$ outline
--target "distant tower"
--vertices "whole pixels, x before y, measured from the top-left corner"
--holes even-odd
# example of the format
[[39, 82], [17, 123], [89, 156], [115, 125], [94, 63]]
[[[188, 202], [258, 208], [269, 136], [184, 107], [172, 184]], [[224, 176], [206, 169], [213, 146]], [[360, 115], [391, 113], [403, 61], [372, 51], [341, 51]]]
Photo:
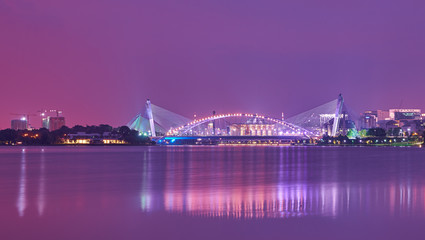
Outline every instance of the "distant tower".
[[331, 136], [334, 137], [336, 136], [338, 128], [339, 128], [339, 118], [343, 108], [343, 106], [344, 100], [341, 93], [340, 95], [339, 93], [338, 100], [335, 113], [333, 125]]
[[151, 136], [154, 137], [156, 137], [155, 127], [154, 122], [152, 110], [151, 105], [151, 103], [149, 99], [147, 99], [146, 105], [146, 109], [150, 125], [151, 132]]
[[283, 122], [285, 118], [284, 117], [284, 113], [282, 112], [281, 119]]

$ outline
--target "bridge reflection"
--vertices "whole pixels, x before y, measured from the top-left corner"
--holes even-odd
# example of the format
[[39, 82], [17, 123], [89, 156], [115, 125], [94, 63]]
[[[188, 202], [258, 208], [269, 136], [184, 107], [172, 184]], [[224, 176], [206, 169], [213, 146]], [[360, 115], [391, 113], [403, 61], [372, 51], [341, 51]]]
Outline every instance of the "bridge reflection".
[[[327, 184], [316, 186], [305, 186], [279, 187], [275, 188], [264, 186], [253, 189], [237, 189], [230, 191], [217, 191], [210, 189], [196, 189], [185, 192], [175, 192], [169, 191], [164, 194], [164, 210], [191, 215], [214, 217], [249, 218], [281, 218], [311, 216], [321, 216], [336, 217], [350, 214], [379, 213], [391, 213], [388, 215], [419, 215], [424, 216], [424, 200], [425, 188], [421, 187], [395, 183], [387, 186], [378, 185], [361, 187], [342, 186], [335, 184]], [[143, 211], [152, 211], [162, 209], [144, 208]], [[385, 197], [375, 197], [380, 193], [389, 194]]]
[[[321, 166], [316, 168], [307, 163], [307, 154], [302, 148], [281, 148], [279, 159], [270, 161], [268, 154], [264, 152], [257, 153], [254, 161], [242, 153], [220, 152], [213, 154], [217, 159], [226, 159], [222, 161], [203, 161], [195, 156], [197, 152], [186, 155], [193, 161], [184, 161], [181, 153], [169, 152], [165, 158], [166, 166], [161, 172], [163, 180], [163, 189], [158, 191], [158, 178], [151, 175], [155, 172], [159, 173], [155, 163], [149, 160], [149, 154], [145, 157], [141, 197], [141, 210], [145, 212], [164, 211], [193, 216], [239, 218], [283, 218], [313, 216], [335, 217], [348, 215], [377, 214], [383, 214], [391, 216], [425, 216], [425, 187], [422, 182], [413, 180], [408, 177], [390, 177], [384, 181], [351, 181], [349, 176], [346, 181], [340, 181], [347, 176], [342, 176], [337, 163], [332, 161], [331, 166]], [[232, 161], [227, 161], [225, 155], [232, 156]], [[348, 176], [358, 173], [349, 171]]]

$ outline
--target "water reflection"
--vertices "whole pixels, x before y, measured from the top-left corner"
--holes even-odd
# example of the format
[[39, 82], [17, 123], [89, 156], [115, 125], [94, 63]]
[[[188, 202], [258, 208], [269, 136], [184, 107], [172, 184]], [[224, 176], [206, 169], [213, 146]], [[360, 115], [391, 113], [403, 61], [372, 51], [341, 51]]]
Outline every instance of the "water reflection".
[[40, 171], [38, 191], [37, 204], [38, 212], [39, 216], [42, 216], [44, 212], [45, 204], [45, 186], [46, 182], [45, 175], [45, 156], [44, 149], [41, 149], [40, 160]]
[[[230, 158], [225, 157], [227, 153], [211, 153], [211, 158], [220, 160], [205, 161], [189, 157], [191, 153], [183, 154], [172, 151], [167, 154], [163, 171], [159, 172], [152, 160], [148, 158], [144, 158], [142, 189], [141, 197], [143, 203], [147, 199], [154, 204], [142, 205], [142, 211], [165, 211], [196, 216], [242, 218], [281, 218], [310, 216], [322, 216], [335, 217], [347, 215], [375, 214], [397, 216], [425, 216], [425, 187], [422, 181], [415, 182], [408, 178], [403, 177], [383, 176], [390, 178], [385, 181], [374, 181], [368, 182], [361, 179], [354, 181], [343, 181], [345, 176], [341, 176], [340, 162], [334, 162], [329, 166], [311, 167], [307, 152], [301, 149], [295, 151], [287, 150], [280, 151], [278, 160], [266, 153], [256, 153], [253, 159], [240, 157], [230, 152]], [[161, 175], [161, 179], [150, 177], [153, 172]], [[163, 181], [162, 189], [158, 189], [158, 181]], [[310, 179], [316, 175], [321, 175], [318, 179]], [[347, 170], [348, 175], [357, 173]]]
[[[11, 207], [15, 203], [19, 218], [34, 213], [43, 216], [52, 208], [63, 214], [69, 214], [75, 211], [90, 211], [97, 208], [107, 211], [121, 209], [136, 212], [167, 212], [195, 216], [237, 218], [286, 218], [312, 216], [336, 217], [357, 215], [414, 216], [425, 217], [425, 164], [421, 161], [423, 154], [409, 151], [394, 153], [369, 149], [353, 153], [331, 149], [301, 148], [159, 148], [137, 148], [137, 152], [130, 152], [132, 148], [104, 153], [104, 149], [86, 153], [82, 150], [78, 153], [62, 153], [58, 147], [54, 149], [60, 153], [38, 149], [25, 149], [13, 156], [14, 161], [13, 168], [18, 174], [9, 175], [14, 179], [11, 192], [5, 184], [5, 198], [10, 197]], [[2, 178], [7, 182], [9, 174]]]
[[[18, 195], [16, 201], [16, 206], [19, 217], [24, 217], [28, 207], [35, 198], [34, 191], [31, 191], [32, 188], [37, 191], [37, 195], [35, 200], [35, 204], [37, 208], [38, 216], [43, 216], [46, 204], [46, 178], [45, 173], [46, 163], [44, 149], [33, 151], [30, 149], [24, 148], [20, 150], [20, 157], [18, 187], [17, 191]], [[39, 159], [39, 168], [34, 159], [29, 160], [30, 156], [35, 157]], [[38, 174], [38, 178], [32, 177], [32, 173], [36, 173]]]
[[308, 186], [299, 185], [293, 186], [281, 186], [274, 188], [270, 186], [261, 186], [254, 188], [244, 188], [229, 190], [220, 190], [209, 188], [188, 189], [187, 191], [166, 191], [163, 196], [159, 195], [149, 194], [149, 198], [155, 201], [164, 202], [164, 206], [156, 208], [144, 208], [145, 211], [154, 211], [163, 210], [185, 214], [218, 217], [249, 218], [263, 218], [267, 217], [276, 218], [297, 217], [313, 215], [334, 217], [348, 215], [381, 213], [396, 216], [406, 216], [417, 215], [424, 216], [425, 202], [425, 189], [422, 185], [418, 186], [407, 184], [392, 183], [387, 185], [376, 184], [369, 186], [346, 186], [335, 184], [312, 185]]
[[150, 199], [151, 194], [149, 194], [149, 182], [151, 182], [150, 177], [150, 172], [148, 171], [150, 168], [150, 162], [147, 157], [147, 152], [143, 152], [143, 159], [142, 163], [143, 165], [142, 180], [141, 195], [140, 193], [141, 199], [140, 198], [141, 207], [142, 211], [147, 211], [151, 208]]
[[26, 149], [22, 149], [20, 165], [19, 185], [18, 188], [18, 197], [16, 202], [16, 206], [18, 211], [19, 216], [22, 217], [24, 216], [25, 210], [27, 206], [26, 185], [27, 185], [26, 180], [27, 182], [26, 175]]

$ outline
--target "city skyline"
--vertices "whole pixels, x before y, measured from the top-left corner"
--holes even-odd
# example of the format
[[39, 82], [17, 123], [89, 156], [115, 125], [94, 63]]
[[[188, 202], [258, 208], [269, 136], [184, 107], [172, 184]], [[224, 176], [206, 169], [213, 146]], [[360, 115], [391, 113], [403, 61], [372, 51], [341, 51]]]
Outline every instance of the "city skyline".
[[123, 2], [118, 9], [113, 1], [104, 1], [101, 6], [93, 1], [77, 1], [72, 4], [47, 1], [19, 1], [0, 1], [0, 29], [4, 34], [0, 40], [1, 94], [0, 128], [10, 128], [11, 113], [33, 113], [42, 108], [63, 109], [68, 125], [94, 125], [105, 123], [115, 126], [126, 124], [143, 106], [145, 99], [149, 98], [159, 105], [188, 117], [195, 114], [208, 116], [214, 110], [220, 113], [237, 112], [253, 112], [279, 117], [282, 111], [289, 117], [333, 99], [341, 92], [359, 114], [365, 110], [400, 108], [425, 108], [425, 103], [422, 99], [425, 56], [425, 35], [422, 30], [425, 26], [422, 10], [425, 6], [421, 1], [398, 2], [376, 1], [360, 1], [344, 4], [333, 1], [286, 2], [268, 1], [260, 4], [255, 2], [190, 2], [183, 4], [169, 1], [149, 3], [130, 1]]
[[[16, 125], [17, 124], [25, 124], [25, 128], [32, 129], [45, 128], [49, 129], [49, 128], [45, 121], [49, 118], [47, 117], [62, 116], [59, 118], [63, 118], [63, 110], [39, 110], [35, 112], [27, 112], [19, 114], [15, 113], [8, 114], [10, 115], [9, 127], [3, 129], [10, 128], [10, 124], [12, 121], [12, 129], [22, 129], [22, 127], [17, 128], [13, 127], [14, 121]], [[377, 119], [386, 120], [394, 120], [394, 112], [399, 110], [404, 111], [418, 111], [421, 119], [425, 119], [425, 113], [421, 113], [422, 109], [414, 108], [390, 108], [388, 109], [368, 109], [361, 112], [356, 112], [356, 114], [363, 115], [367, 115], [373, 112], [381, 112], [381, 114], [386, 112], [388, 116], [384, 117], [378, 117], [379, 113], [377, 116]], [[70, 127], [80, 125], [85, 126], [105, 124], [117, 127], [125, 125], [130, 126], [136, 118], [134, 118], [130, 121], [127, 120], [127, 123], [120, 123], [115, 126], [106, 121], [98, 123], [91, 124], [85, 123], [78, 123], [73, 125], [67, 124], [61, 124], [60, 126], [64, 125]], [[188, 120], [195, 120], [200, 118], [204, 118], [211, 117], [211, 113], [206, 112], [205, 115], [200, 115], [195, 113], [194, 115], [188, 118], [184, 118]], [[289, 116], [289, 118], [298, 117], [296, 116], [301, 115], [313, 109], [305, 110], [295, 115]], [[230, 112], [218, 113], [214, 110], [212, 114], [235, 114]], [[138, 113], [136, 117], [143, 113], [144, 109], [142, 108]], [[282, 112], [281, 117], [286, 119], [288, 117]], [[261, 113], [250, 113], [252, 114], [261, 116]], [[276, 119], [280, 119], [275, 116], [268, 116]], [[158, 107], [164, 111], [169, 111]], [[319, 108], [321, 106], [314, 106]], [[243, 114], [249, 114], [248, 112]], [[135, 126], [131, 126], [132, 129]], [[56, 126], [54, 129], [58, 129]]]

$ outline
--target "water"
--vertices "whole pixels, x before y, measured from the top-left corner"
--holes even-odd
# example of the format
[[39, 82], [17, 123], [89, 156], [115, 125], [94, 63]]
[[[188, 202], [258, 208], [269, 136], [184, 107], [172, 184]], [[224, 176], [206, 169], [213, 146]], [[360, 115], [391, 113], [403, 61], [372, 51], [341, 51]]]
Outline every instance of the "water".
[[212, 146], [196, 147], [185, 146], [181, 147], [0, 147], [0, 239], [215, 239], [423, 239], [425, 219], [425, 150], [418, 148], [361, 147], [230, 147]]

